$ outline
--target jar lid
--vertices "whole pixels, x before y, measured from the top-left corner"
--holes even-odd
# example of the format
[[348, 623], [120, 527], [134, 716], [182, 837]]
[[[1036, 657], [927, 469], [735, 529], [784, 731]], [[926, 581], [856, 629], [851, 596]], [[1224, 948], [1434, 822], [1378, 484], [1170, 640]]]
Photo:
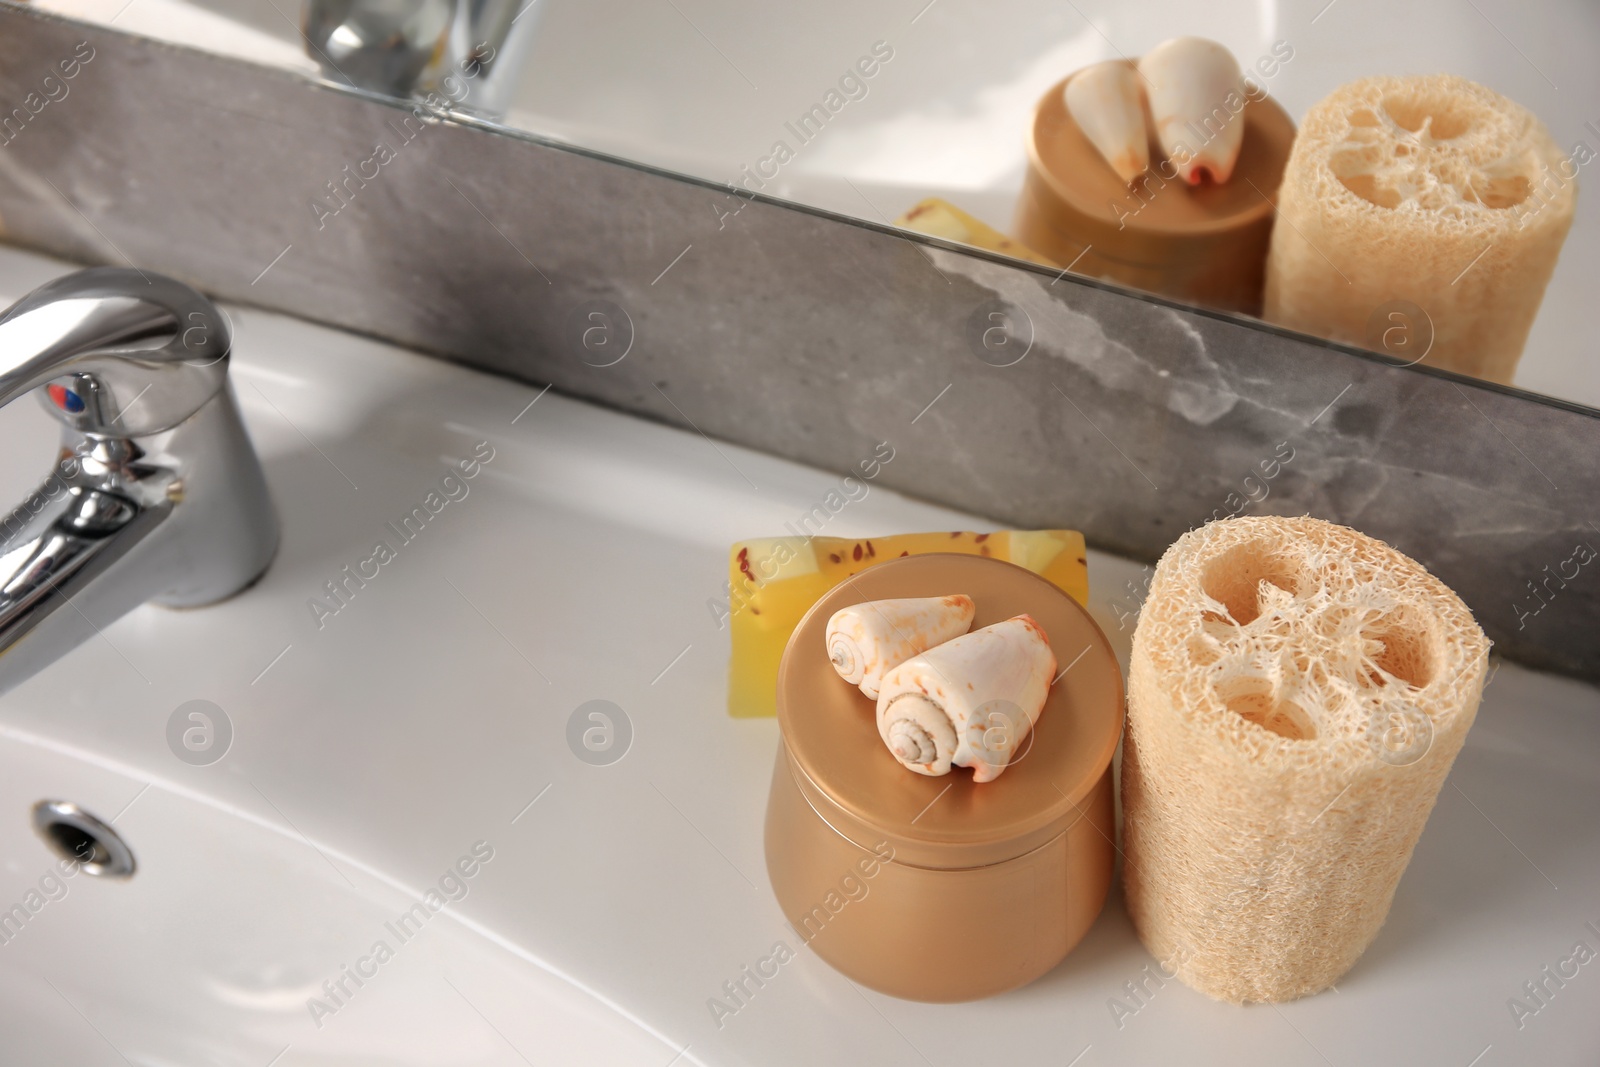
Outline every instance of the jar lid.
[[1150, 135], [1151, 170], [1130, 184], [1124, 183], [1100, 155], [1067, 110], [1063, 90], [1070, 77], [1051, 88], [1039, 102], [1027, 140], [1032, 166], [1046, 185], [1069, 230], [1106, 257], [1132, 263], [1163, 263], [1175, 254], [1194, 256], [1196, 246], [1224, 245], [1242, 230], [1269, 223], [1275, 207], [1269, 199], [1278, 190], [1295, 134], [1293, 121], [1271, 97], [1243, 98], [1244, 135], [1234, 171], [1228, 182], [1188, 186], [1181, 178], [1164, 173], [1165, 159], [1152, 131]]
[[[1030, 178], [1023, 198], [1033, 198], [1018, 217], [1033, 219], [1017, 236], [1041, 253], [1067, 263], [1083, 254], [1082, 274], [1099, 274], [1176, 298], [1256, 312], [1275, 196], [1294, 141], [1294, 122], [1270, 96], [1244, 100], [1242, 116], [1245, 132], [1230, 181], [1190, 187], [1170, 169], [1152, 130], [1150, 134], [1150, 171], [1128, 184], [1116, 175], [1071, 116], [1062, 92], [1071, 78], [1062, 78], [1039, 102], [1026, 139]], [[1237, 282], [1194, 280], [1196, 271], [1239, 276]], [[1142, 277], [1137, 270], [1156, 270], [1157, 278]]]
[[[1107, 770], [1121, 733], [1124, 706], [1122, 676], [1109, 642], [1085, 609], [1054, 585], [1023, 567], [981, 556], [929, 554], [891, 560], [866, 569], [826, 594], [812, 607], [790, 638], [778, 673], [777, 714], [791, 773], [812, 806], [835, 830], [868, 850], [887, 840], [898, 862], [937, 868], [973, 868], [1012, 859], [1047, 843], [1082, 817], [1090, 791]], [[1060, 671], [1035, 726], [1014, 760], [996, 780], [978, 785], [969, 769], [956, 767], [948, 775], [930, 778], [898, 763], [878, 735], [874, 702], [836, 673], [826, 652], [825, 631], [832, 614], [847, 606], [873, 600], [964, 594], [975, 601], [974, 630], [1025, 613], [1032, 615], [1049, 638]]]

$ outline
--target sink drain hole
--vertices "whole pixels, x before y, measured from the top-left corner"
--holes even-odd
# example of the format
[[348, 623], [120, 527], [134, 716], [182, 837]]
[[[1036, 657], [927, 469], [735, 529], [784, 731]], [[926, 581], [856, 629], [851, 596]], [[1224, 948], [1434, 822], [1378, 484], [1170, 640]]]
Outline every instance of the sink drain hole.
[[81, 870], [90, 875], [123, 878], [129, 877], [134, 873], [135, 863], [132, 853], [120, 836], [109, 825], [72, 803], [45, 799], [33, 807], [33, 822], [36, 832], [57, 855], [64, 859], [77, 862]]

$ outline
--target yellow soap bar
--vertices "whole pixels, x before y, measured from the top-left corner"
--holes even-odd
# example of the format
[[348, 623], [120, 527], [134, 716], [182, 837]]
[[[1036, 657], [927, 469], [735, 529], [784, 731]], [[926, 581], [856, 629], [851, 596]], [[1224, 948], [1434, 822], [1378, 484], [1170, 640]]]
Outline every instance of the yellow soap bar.
[[942, 199], [930, 198], [921, 201], [896, 220], [895, 225], [933, 236], [1022, 259], [1048, 267], [1059, 267], [1055, 263]]
[[[1088, 591], [1085, 545], [1081, 532], [1066, 530], [920, 533], [859, 540], [823, 537], [781, 537], [735, 543], [730, 550], [730, 579], [726, 601], [712, 603], [719, 623], [730, 627], [732, 646], [729, 677], [728, 714], [737, 717], [774, 716], [778, 668], [788, 639], [808, 609], [827, 591], [864, 569], [892, 558], [941, 552], [988, 556], [1013, 563], [1040, 575], [1086, 606]], [[944, 590], [935, 592], [981, 595], [981, 590]]]

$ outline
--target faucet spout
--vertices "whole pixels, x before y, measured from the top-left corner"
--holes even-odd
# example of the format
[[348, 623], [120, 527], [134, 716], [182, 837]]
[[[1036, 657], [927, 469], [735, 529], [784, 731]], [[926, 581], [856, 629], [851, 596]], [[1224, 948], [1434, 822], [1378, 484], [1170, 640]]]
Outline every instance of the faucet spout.
[[306, 0], [301, 24], [308, 54], [320, 63], [326, 80], [393, 97], [409, 97], [490, 120], [501, 120], [511, 103], [531, 49], [535, 23], [541, 14], [536, 0]]
[[134, 270], [94, 268], [49, 283], [0, 315], [0, 406], [37, 389], [46, 409], [64, 425], [56, 466], [38, 487], [0, 520], [0, 693], [7, 691], [147, 600], [178, 608], [222, 600], [252, 583], [265, 570], [276, 549], [278, 529], [262, 470], [243, 427], [227, 376], [231, 338], [226, 322], [211, 301], [173, 279]]

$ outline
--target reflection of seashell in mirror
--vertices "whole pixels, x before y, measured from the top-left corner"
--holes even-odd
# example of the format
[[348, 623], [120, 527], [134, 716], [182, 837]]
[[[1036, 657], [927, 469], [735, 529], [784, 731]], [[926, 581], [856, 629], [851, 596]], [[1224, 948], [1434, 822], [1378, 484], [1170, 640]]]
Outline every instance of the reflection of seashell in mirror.
[[1163, 152], [1184, 182], [1196, 186], [1206, 179], [1219, 183], [1227, 182], [1232, 175], [1243, 141], [1244, 123], [1241, 118], [1245, 97], [1239, 63], [1228, 49], [1213, 41], [1196, 37], [1178, 37], [1159, 44], [1140, 60], [1136, 69], [1144, 84], [1154, 129]]
[[[1183, 179], [1177, 161], [1159, 156], [1153, 145], [1149, 168], [1128, 184], [1107, 166], [1066, 105], [1064, 84], [1047, 89], [1037, 106], [1027, 139], [1028, 166], [1011, 234], [1017, 241], [1077, 273], [1111, 280], [1202, 306], [1258, 314], [1275, 196], [1294, 134], [1294, 123], [1259, 83], [1244, 83], [1239, 98], [1223, 101], [1229, 115], [1235, 107], [1242, 143], [1227, 183], [1191, 185]], [[1273, 56], [1293, 54], [1286, 46]]]
[[1312, 108], [1292, 149], [1278, 198], [1279, 225], [1272, 232], [1263, 317], [1280, 325], [1384, 352], [1392, 356], [1509, 384], [1574, 215], [1576, 167], [1533, 113], [1479, 84], [1451, 75], [1367, 78], [1342, 87]]
[[1143, 97], [1138, 73], [1124, 61], [1107, 61], [1083, 69], [1071, 77], [1064, 90], [1064, 101], [1072, 118], [1105, 160], [1124, 182], [1130, 182], [1149, 168], [1148, 130], [1145, 122]]
[[952, 765], [973, 767], [975, 783], [991, 782], [1006, 769], [1042, 711], [1056, 668], [1056, 659], [1042, 629], [1029, 615], [1021, 615], [947, 641], [897, 666], [884, 677], [878, 696], [877, 721], [880, 737], [903, 767], [931, 777], [949, 774]]

